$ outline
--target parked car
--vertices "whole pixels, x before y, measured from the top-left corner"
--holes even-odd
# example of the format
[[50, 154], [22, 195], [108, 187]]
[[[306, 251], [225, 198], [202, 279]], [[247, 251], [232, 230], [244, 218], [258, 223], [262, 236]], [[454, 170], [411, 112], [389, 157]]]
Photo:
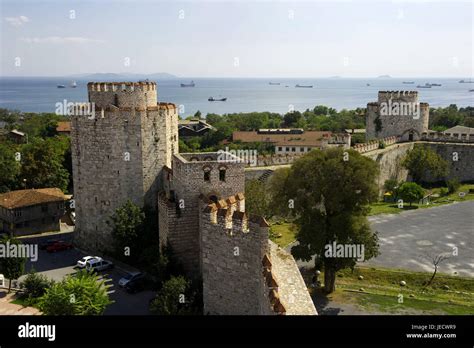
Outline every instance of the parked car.
[[113, 263], [109, 261], [100, 258], [96, 259], [91, 259], [87, 261], [86, 260], [86, 264], [85, 269], [89, 271], [98, 272], [111, 269], [114, 267]]
[[70, 243], [63, 241], [57, 241], [57, 242], [50, 245], [46, 247], [46, 251], [49, 253], [66, 250], [72, 249], [73, 247], [74, 246]]
[[144, 277], [143, 273], [139, 272], [131, 272], [126, 275], [119, 280], [119, 286], [124, 287], [131, 281], [132, 281], [141, 277]]
[[87, 261], [92, 259], [103, 260], [100, 257], [96, 256], [86, 256], [77, 261], [77, 267], [81, 268], [81, 269], [86, 267], [86, 265]]
[[146, 279], [144, 275], [137, 277], [132, 280], [128, 281], [126, 285], [125, 286], [125, 290], [130, 293], [136, 293], [141, 291], [145, 289], [146, 285]]
[[46, 250], [47, 248], [48, 247], [54, 244], [59, 242], [59, 240], [58, 240], [52, 239], [54, 240], [48, 240], [39, 244], [39, 249], [42, 250]]

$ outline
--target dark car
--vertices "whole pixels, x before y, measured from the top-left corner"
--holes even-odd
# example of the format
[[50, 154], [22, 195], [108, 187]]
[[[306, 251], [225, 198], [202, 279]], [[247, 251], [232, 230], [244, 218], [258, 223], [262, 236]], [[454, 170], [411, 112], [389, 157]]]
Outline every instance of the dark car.
[[59, 240], [48, 240], [44, 242], [39, 244], [39, 249], [41, 250], [45, 250], [50, 246], [54, 244], [59, 242]]
[[58, 242], [54, 243], [53, 244], [46, 247], [46, 251], [49, 253], [51, 253], [59, 251], [68, 250], [73, 248], [73, 245], [70, 243], [62, 241], [56, 241]]
[[128, 293], [136, 293], [142, 291], [146, 288], [146, 283], [147, 285], [146, 279], [144, 275], [143, 275], [136, 277], [128, 282], [124, 287]]

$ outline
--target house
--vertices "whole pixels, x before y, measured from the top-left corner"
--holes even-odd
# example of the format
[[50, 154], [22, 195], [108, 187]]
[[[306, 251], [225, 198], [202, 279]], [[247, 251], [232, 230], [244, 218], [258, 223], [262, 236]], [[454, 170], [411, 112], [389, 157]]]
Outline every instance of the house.
[[270, 143], [275, 146], [275, 154], [303, 154], [315, 148], [321, 149], [331, 146], [343, 146], [346, 148], [350, 147], [350, 134], [334, 134], [329, 131], [305, 131], [302, 129], [260, 129], [257, 131], [235, 131], [233, 134], [233, 142], [239, 141], [245, 143]]
[[62, 191], [57, 188], [45, 188], [43, 189], [31, 189], [12, 191], [0, 195], [0, 232], [9, 233], [17, 236], [40, 233], [50, 231], [60, 231], [60, 219], [63, 215], [65, 211], [65, 197]]
[[204, 120], [195, 118], [180, 120], [178, 122], [178, 127], [179, 137], [184, 139], [187, 138], [199, 136], [203, 136], [212, 130], [217, 130], [213, 126], [209, 124]]
[[25, 143], [27, 143], [27, 138], [28, 138], [26, 134], [15, 129], [13, 130], [12, 130], [8, 133], [7, 137], [9, 140], [18, 144]]
[[71, 132], [71, 122], [69, 121], [61, 121], [57, 123], [56, 132], [60, 135], [64, 135], [69, 136]]

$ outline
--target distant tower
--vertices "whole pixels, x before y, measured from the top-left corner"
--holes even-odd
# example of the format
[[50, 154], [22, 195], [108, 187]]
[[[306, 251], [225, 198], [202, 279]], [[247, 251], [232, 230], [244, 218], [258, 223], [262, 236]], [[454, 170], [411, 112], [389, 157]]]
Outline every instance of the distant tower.
[[88, 250], [105, 251], [111, 248], [111, 228], [106, 222], [117, 208], [129, 199], [140, 207], [146, 205], [156, 209], [156, 197], [161, 185], [160, 178], [164, 166], [171, 166], [171, 156], [178, 152], [178, 114], [174, 104], [164, 103], [157, 103], [156, 82], [99, 83], [90, 82], [88, 86], [89, 103], [93, 106], [94, 114], [82, 115], [76, 112], [72, 119], [71, 139], [74, 186], [74, 196], [76, 212], [76, 244]]
[[367, 103], [366, 126], [366, 140], [378, 139], [393, 136], [400, 137], [402, 141], [409, 141], [418, 140], [423, 132], [428, 131], [429, 113], [429, 105], [426, 103], [420, 103], [418, 99], [418, 91], [380, 91], [378, 94], [378, 102]]

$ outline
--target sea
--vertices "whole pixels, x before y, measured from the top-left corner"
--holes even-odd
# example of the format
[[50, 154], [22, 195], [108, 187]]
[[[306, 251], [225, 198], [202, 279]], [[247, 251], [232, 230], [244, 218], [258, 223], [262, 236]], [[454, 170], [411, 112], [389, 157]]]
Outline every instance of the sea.
[[[209, 113], [224, 114], [242, 112], [258, 112], [269, 111], [283, 114], [293, 110], [303, 111], [318, 105], [324, 105], [338, 110], [366, 107], [367, 103], [376, 101], [378, 91], [395, 90], [418, 90], [420, 102], [427, 102], [433, 107], [444, 107], [454, 103], [459, 107], [474, 106], [474, 92], [468, 92], [474, 88], [474, 83], [460, 83], [461, 78], [256, 78], [177, 78], [157, 80], [158, 100], [162, 102], [169, 102], [177, 104], [182, 117], [190, 116], [199, 110], [203, 116]], [[68, 78], [52, 77], [0, 77], [0, 107], [27, 112], [55, 112], [58, 103], [87, 101], [87, 80], [76, 80], [77, 88], [71, 88], [72, 79]], [[438, 83], [441, 87], [423, 88], [416, 88], [427, 83]], [[180, 87], [180, 83], [190, 83], [193, 80], [196, 87]], [[228, 99], [225, 101], [208, 101], [209, 97]], [[303, 85], [312, 85], [312, 88], [296, 88], [296, 84]], [[415, 84], [404, 84], [403, 81], [413, 81]], [[67, 88], [56, 88], [64, 84]]]

